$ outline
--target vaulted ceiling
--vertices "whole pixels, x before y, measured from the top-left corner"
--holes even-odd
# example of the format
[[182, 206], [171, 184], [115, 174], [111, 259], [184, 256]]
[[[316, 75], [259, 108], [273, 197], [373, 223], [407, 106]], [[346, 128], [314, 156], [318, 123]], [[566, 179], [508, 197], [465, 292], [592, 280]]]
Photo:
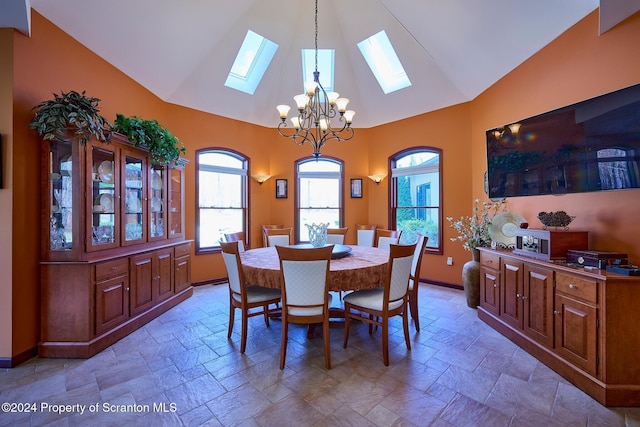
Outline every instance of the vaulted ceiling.
[[[3, 0], [0, 10], [0, 26], [12, 26], [29, 35], [31, 7], [81, 43], [165, 101], [218, 115], [273, 128], [279, 122], [275, 104], [293, 104], [292, 96], [302, 92], [301, 49], [314, 47], [314, 0], [188, 0]], [[335, 90], [351, 100], [349, 108], [355, 110], [354, 127], [372, 127], [471, 100], [599, 6], [599, 0], [446, 0], [319, 0], [318, 48], [335, 48]], [[252, 96], [223, 86], [227, 75], [248, 29], [274, 41], [279, 47], [257, 90]], [[385, 95], [358, 50], [357, 43], [384, 29], [387, 33], [412, 83], [410, 87]], [[601, 0], [615, 3], [621, 0]]]

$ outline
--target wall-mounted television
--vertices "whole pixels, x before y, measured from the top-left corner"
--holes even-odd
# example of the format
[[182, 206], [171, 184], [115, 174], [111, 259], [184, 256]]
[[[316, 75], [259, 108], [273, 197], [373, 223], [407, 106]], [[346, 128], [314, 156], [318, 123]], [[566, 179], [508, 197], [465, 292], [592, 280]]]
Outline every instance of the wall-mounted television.
[[487, 161], [487, 192], [491, 199], [508, 197], [588, 192], [640, 188], [640, 84], [486, 131]]

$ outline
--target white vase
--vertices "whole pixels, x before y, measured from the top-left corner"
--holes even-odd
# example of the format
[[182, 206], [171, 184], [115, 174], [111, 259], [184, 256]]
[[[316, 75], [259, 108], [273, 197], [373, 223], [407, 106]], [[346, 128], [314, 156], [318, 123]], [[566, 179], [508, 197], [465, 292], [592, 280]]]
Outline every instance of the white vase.
[[326, 245], [327, 241], [327, 229], [330, 223], [322, 224], [324, 223], [316, 224], [314, 223], [310, 225], [306, 224], [304, 225], [308, 228], [309, 238], [310, 243], [314, 247], [322, 247]]

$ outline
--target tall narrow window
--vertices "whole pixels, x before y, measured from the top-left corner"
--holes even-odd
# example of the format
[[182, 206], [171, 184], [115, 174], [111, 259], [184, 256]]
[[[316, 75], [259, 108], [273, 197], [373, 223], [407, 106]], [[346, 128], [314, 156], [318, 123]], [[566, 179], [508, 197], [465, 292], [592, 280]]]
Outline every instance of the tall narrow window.
[[219, 250], [219, 241], [227, 233], [246, 231], [247, 217], [247, 181], [248, 159], [241, 154], [224, 149], [206, 149], [197, 151], [197, 180], [196, 251], [201, 252]]
[[392, 227], [402, 231], [401, 243], [407, 244], [414, 243], [418, 232], [428, 236], [427, 250], [441, 253], [441, 220], [442, 216], [441, 201], [441, 150], [432, 148], [418, 147], [402, 151], [391, 157], [390, 164], [392, 172], [391, 191], [390, 201], [391, 205]]
[[310, 158], [301, 160], [296, 163], [297, 183], [296, 212], [296, 241], [308, 242], [309, 238], [306, 224], [319, 223], [329, 223], [329, 228], [340, 228], [343, 222], [343, 163], [338, 160], [324, 157], [320, 159]]

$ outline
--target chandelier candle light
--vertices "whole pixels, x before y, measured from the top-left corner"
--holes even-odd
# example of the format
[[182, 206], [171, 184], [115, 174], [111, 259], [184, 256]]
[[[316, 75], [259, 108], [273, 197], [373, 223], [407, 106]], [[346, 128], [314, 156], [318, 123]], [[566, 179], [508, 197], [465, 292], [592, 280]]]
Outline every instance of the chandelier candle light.
[[[321, 155], [320, 150], [330, 139], [339, 141], [352, 139], [355, 131], [351, 127], [352, 120], [355, 113], [353, 110], [345, 110], [350, 99], [344, 98], [339, 98], [339, 94], [335, 92], [327, 93], [320, 83], [318, 67], [318, 0], [315, 4], [315, 63], [314, 80], [305, 84], [306, 93], [294, 96], [298, 111], [298, 115], [290, 118], [294, 133], [287, 133], [282, 130], [287, 127], [286, 121], [290, 106], [286, 105], [278, 105], [277, 107], [281, 120], [278, 126], [279, 135], [292, 139], [295, 144], [302, 145], [307, 142], [313, 146], [313, 154], [316, 159]], [[333, 127], [331, 121], [337, 117], [337, 127]]]

